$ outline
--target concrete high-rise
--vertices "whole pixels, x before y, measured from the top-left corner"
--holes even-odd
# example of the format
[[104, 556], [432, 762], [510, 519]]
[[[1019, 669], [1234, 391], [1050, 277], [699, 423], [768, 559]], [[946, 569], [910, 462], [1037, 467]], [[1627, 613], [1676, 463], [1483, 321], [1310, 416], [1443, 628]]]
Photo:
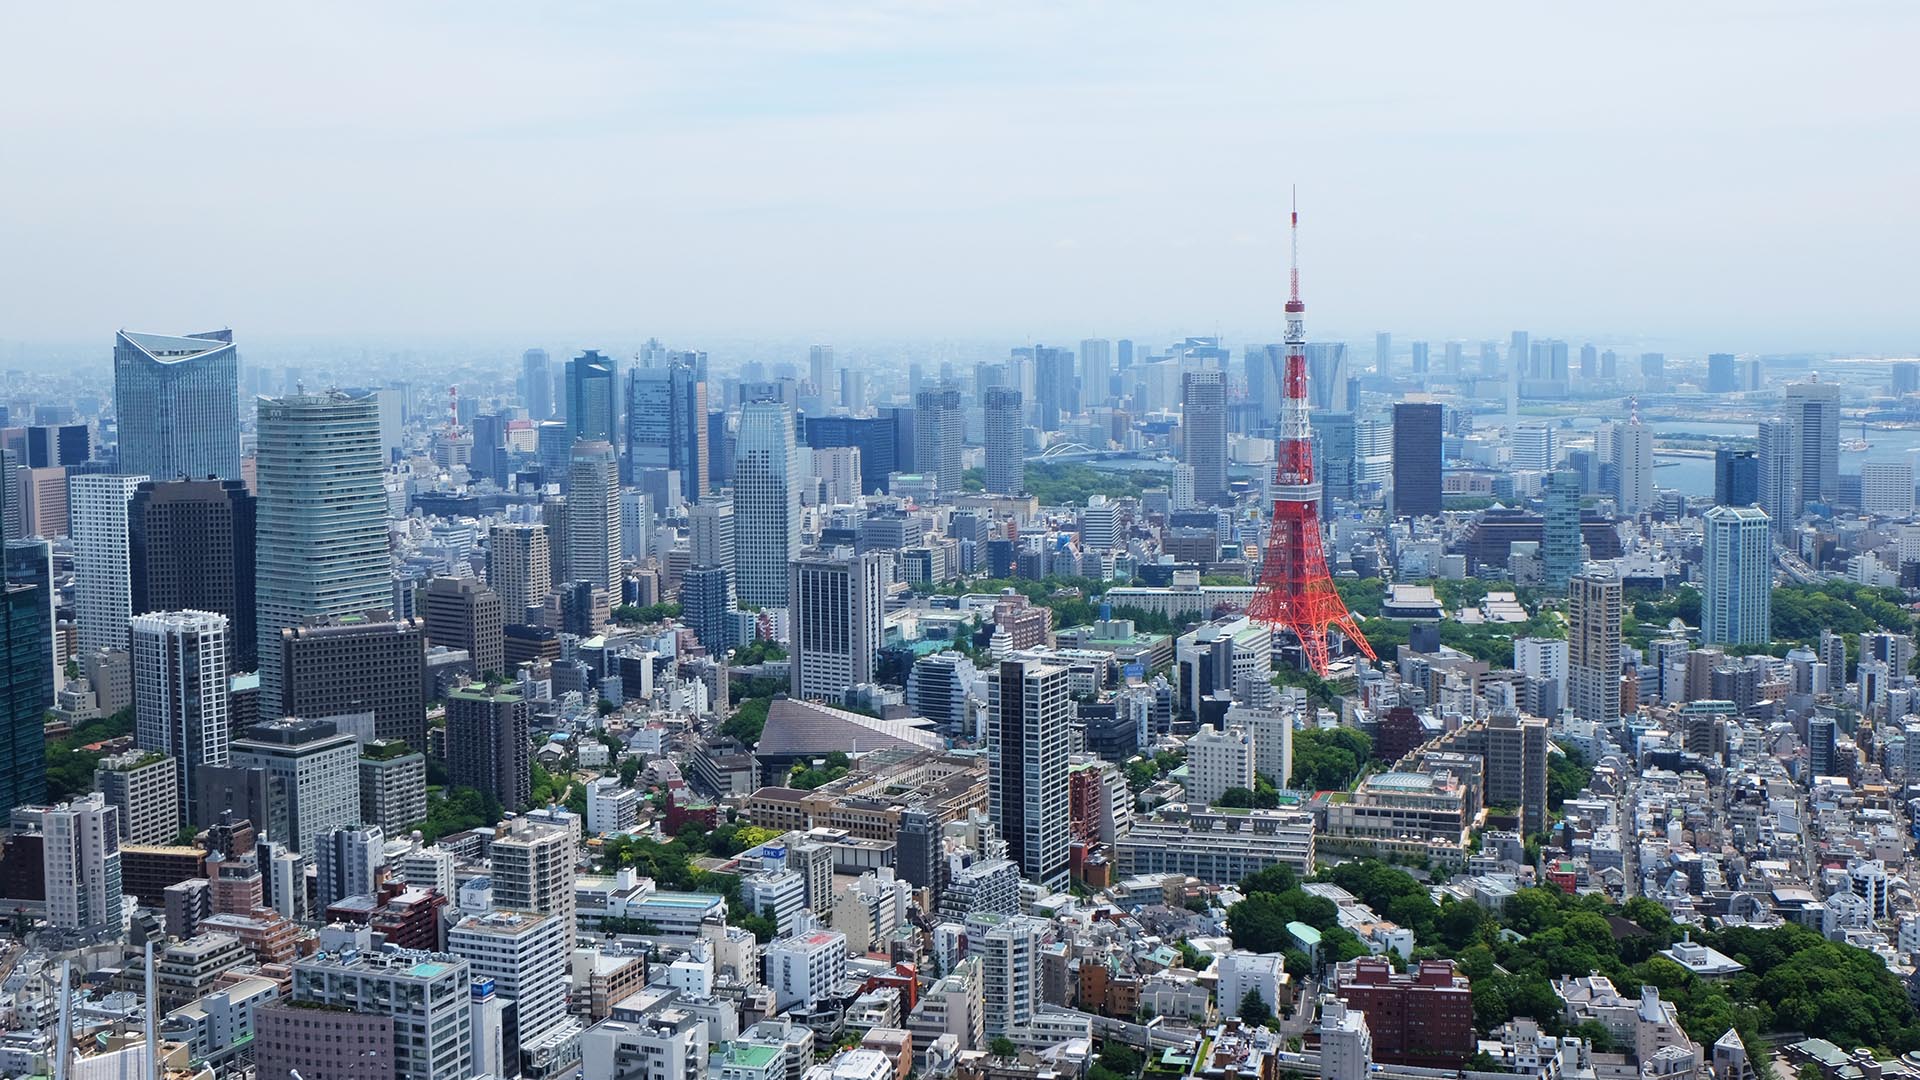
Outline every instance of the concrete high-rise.
[[1703, 644], [1762, 645], [1771, 642], [1771, 607], [1773, 542], [1771, 521], [1765, 512], [1753, 506], [1715, 506], [1704, 514], [1703, 563], [1705, 589], [1701, 607], [1701, 640]]
[[965, 425], [961, 393], [956, 385], [944, 384], [937, 387], [922, 390], [916, 400], [915, 428], [916, 444], [916, 464], [921, 474], [935, 478], [941, 498], [950, 501], [960, 494], [962, 477], [962, 445]]
[[882, 643], [884, 612], [884, 576], [881, 554], [857, 554], [847, 548], [830, 551], [815, 550], [803, 553], [790, 562], [788, 591], [792, 646], [790, 692], [794, 698], [843, 702], [848, 687], [875, 682], [875, 655]]
[[129, 543], [129, 505], [135, 491], [147, 477], [142, 475], [82, 474], [69, 478], [69, 509], [74, 551], [74, 604], [81, 652], [91, 653], [101, 649], [124, 649], [127, 645], [127, 625], [132, 613]]
[[1104, 406], [1110, 398], [1110, 384], [1112, 372], [1111, 343], [1108, 339], [1085, 339], [1080, 344], [1080, 356], [1082, 375], [1080, 390], [1080, 397], [1085, 407]]
[[1612, 448], [1619, 507], [1621, 514], [1632, 516], [1651, 509], [1653, 502], [1653, 429], [1640, 422], [1636, 413], [1626, 422], [1612, 425]]
[[[465, 959], [446, 954], [347, 951], [317, 954], [293, 963], [292, 1003], [319, 1008], [268, 1006], [263, 1012], [298, 1017], [270, 1028], [262, 1024], [259, 1080], [288, 1080], [267, 1068], [310, 1066], [314, 1076], [393, 1077], [397, 1080], [465, 1080], [475, 1074], [470, 965]], [[337, 1031], [342, 1019], [355, 1026], [372, 1017], [388, 1021], [392, 1025], [384, 1042], [378, 1032]], [[392, 1029], [407, 1032], [404, 1038], [391, 1036]]]
[[736, 561], [737, 547], [737, 524], [733, 497], [729, 495], [719, 495], [688, 510], [689, 562], [692, 567], [724, 567], [731, 571]]
[[119, 472], [162, 480], [214, 478], [236, 480], [241, 478], [240, 429], [237, 355], [230, 329], [180, 337], [122, 331], [116, 335], [114, 357]]
[[1224, 374], [1217, 370], [1186, 372], [1182, 377], [1181, 461], [1193, 468], [1195, 500], [1206, 505], [1226, 505], [1230, 503], [1227, 468], [1227, 424]]
[[57, 929], [87, 933], [103, 932], [117, 938], [121, 932], [123, 896], [118, 811], [97, 792], [41, 812], [42, 856], [48, 924]]
[[1392, 505], [1394, 515], [1402, 517], [1438, 516], [1444, 508], [1442, 466], [1443, 407], [1436, 403], [1403, 403], [1394, 405], [1392, 429]]
[[553, 402], [553, 382], [549, 364], [549, 355], [544, 349], [528, 349], [523, 354], [519, 390], [522, 404], [526, 407], [529, 418], [537, 423], [550, 419], [554, 415]]
[[380, 870], [384, 864], [385, 835], [379, 827], [334, 825], [316, 832], [307, 852], [316, 866], [316, 911], [322, 912], [343, 898], [351, 896], [371, 896], [375, 891]]
[[1549, 471], [1558, 463], [1557, 431], [1552, 425], [1545, 423], [1523, 423], [1514, 429], [1511, 462], [1515, 470]]
[[235, 768], [262, 768], [287, 797], [289, 847], [299, 852], [313, 853], [315, 836], [326, 828], [361, 824], [358, 741], [329, 720], [280, 719], [254, 725], [233, 741], [228, 763]]
[[[417, 749], [426, 747], [425, 701], [425, 627], [423, 619], [379, 620], [344, 617], [316, 620], [282, 631], [276, 651], [287, 677], [279, 700], [279, 715], [315, 719], [337, 719], [371, 715], [374, 738], [402, 741]], [[273, 702], [262, 690], [262, 702]]]
[[986, 490], [991, 493], [1012, 495], [1024, 492], [1024, 465], [1025, 447], [1022, 396], [1019, 390], [1009, 387], [996, 386], [987, 388], [984, 394], [985, 428]]
[[430, 644], [466, 650], [472, 659], [475, 673], [484, 676], [490, 673], [504, 675], [503, 648], [504, 607], [498, 595], [486, 585], [473, 578], [435, 577], [419, 589], [419, 605]]
[[1756, 441], [1759, 477], [1758, 505], [1768, 513], [1778, 528], [1785, 530], [1797, 527], [1803, 507], [1802, 491], [1801, 442], [1798, 423], [1789, 416], [1763, 421], [1758, 424]]
[[1389, 331], [1378, 331], [1375, 336], [1375, 351], [1374, 374], [1381, 376], [1392, 376], [1392, 337]]
[[770, 402], [752, 402], [741, 410], [734, 493], [735, 513], [735, 588], [740, 603], [764, 606], [787, 606], [787, 564], [800, 549], [800, 512], [797, 451], [791, 413], [781, 404]]
[[829, 402], [836, 389], [834, 381], [834, 351], [832, 345], [814, 345], [809, 347], [809, 380], [813, 387], [816, 395]]
[[1071, 350], [1037, 345], [1031, 349], [1034, 397], [1038, 426], [1044, 431], [1059, 430], [1061, 416], [1074, 414], [1079, 408], [1079, 386], [1075, 377], [1075, 358]]
[[183, 611], [136, 616], [132, 619], [130, 636], [134, 681], [136, 745], [170, 756], [177, 769], [178, 801], [184, 819], [193, 821], [198, 806], [195, 782], [200, 766], [226, 766], [231, 738], [231, 701], [228, 657], [230, 626], [226, 617], [209, 612]]
[[1799, 439], [1799, 482], [1801, 507], [1813, 503], [1832, 503], [1839, 495], [1839, 388], [1836, 383], [1813, 382], [1790, 384], [1784, 392], [1783, 416], [1797, 427]]
[[361, 615], [390, 608], [392, 587], [383, 463], [377, 400], [337, 392], [260, 400], [258, 407], [256, 633], [263, 700], [273, 701], [281, 696], [280, 632], [314, 616]]
[[1592, 570], [1574, 576], [1570, 582], [1568, 616], [1568, 644], [1569, 705], [1578, 717], [1598, 723], [1610, 723], [1621, 716], [1621, 636], [1623, 612], [1621, 580], [1609, 570]]
[[611, 443], [604, 440], [583, 440], [575, 444], [571, 453], [570, 482], [566, 505], [567, 531], [568, 581], [585, 581], [615, 597], [620, 595], [622, 579], [622, 551], [618, 461]]
[[989, 802], [992, 822], [1008, 846], [1008, 858], [1017, 864], [1026, 879], [1054, 890], [1065, 889], [1069, 870], [1069, 799], [1068, 768], [1072, 704], [1068, 694], [1069, 669], [1064, 665], [1039, 659], [1014, 657], [1001, 660], [989, 675]]
[[511, 624], [526, 623], [528, 609], [540, 607], [553, 588], [548, 533], [543, 525], [531, 523], [501, 523], [490, 528], [487, 562], [488, 585], [501, 598], [504, 622]]
[[131, 589], [131, 614], [187, 610], [209, 611], [228, 617], [230, 630], [229, 662], [235, 672], [257, 669], [256, 608], [256, 501], [239, 479], [148, 481], [137, 486], [128, 509], [128, 543]]
[[530, 797], [530, 705], [516, 689], [477, 684], [452, 691], [447, 698], [447, 745], [449, 778], [454, 784], [475, 788], [495, 798], [505, 810], [516, 811], [526, 806]]
[[447, 951], [468, 959], [475, 979], [491, 980], [497, 991], [515, 1003], [520, 1045], [531, 1047], [568, 1020], [568, 963], [574, 941], [574, 926], [561, 923], [559, 916], [498, 909], [483, 915], [469, 915], [447, 930]]
[[570, 440], [594, 440], [614, 443], [618, 434], [617, 418], [618, 400], [614, 361], [595, 350], [587, 350], [567, 362], [565, 376], [566, 398], [566, 421]]
[[496, 835], [489, 853], [496, 909], [562, 915], [563, 926], [574, 926], [576, 877], [575, 856], [578, 841], [572, 829], [519, 817], [510, 820]]

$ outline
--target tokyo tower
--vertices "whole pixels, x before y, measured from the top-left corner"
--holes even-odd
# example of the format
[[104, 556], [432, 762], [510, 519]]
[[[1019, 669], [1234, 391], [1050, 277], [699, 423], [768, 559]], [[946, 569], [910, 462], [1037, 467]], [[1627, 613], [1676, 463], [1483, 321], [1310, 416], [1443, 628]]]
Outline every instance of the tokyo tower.
[[1331, 579], [1324, 556], [1322, 527], [1319, 521], [1307, 397], [1307, 370], [1298, 266], [1298, 205], [1291, 215], [1290, 297], [1286, 304], [1285, 354], [1279, 436], [1276, 443], [1275, 503], [1259, 581], [1248, 612], [1252, 618], [1292, 633], [1299, 641], [1313, 670], [1324, 677], [1329, 667], [1328, 628], [1337, 628], [1370, 659], [1376, 658]]

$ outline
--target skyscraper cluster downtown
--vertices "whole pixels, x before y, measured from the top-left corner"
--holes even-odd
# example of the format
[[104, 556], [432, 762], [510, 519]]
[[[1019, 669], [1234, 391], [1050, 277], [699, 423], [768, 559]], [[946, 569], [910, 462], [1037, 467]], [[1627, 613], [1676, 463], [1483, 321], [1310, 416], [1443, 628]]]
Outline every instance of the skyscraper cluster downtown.
[[[1054, 1069], [1217, 1071], [1417, 1080], [1498, 1070], [1751, 1080], [1762, 1036], [1831, 1080], [1893, 1069], [1785, 1027], [1825, 991], [1739, 979], [1814, 959], [1883, 996], [1920, 950], [1909, 868], [1920, 731], [1911, 604], [1920, 593], [1920, 530], [1911, 460], [1870, 445], [1920, 415], [1920, 366], [1907, 360], [1815, 370], [1783, 357], [1621, 355], [1552, 338], [1397, 346], [1383, 330], [1363, 371], [1341, 341], [1308, 341], [1296, 250], [1277, 343], [1092, 338], [1068, 345], [751, 347], [713, 355], [660, 342], [365, 370], [247, 354], [235, 332], [116, 335], [110, 396], [82, 377], [9, 373], [0, 404], [0, 525], [5, 543], [0, 752], [12, 813], [0, 845], [0, 901], [15, 911], [0, 1068], [37, 1075], [795, 1080], [1016, 1079]], [[1868, 1015], [1846, 1032], [1855, 1044], [1898, 1046], [1909, 1029]], [[1698, 1029], [1740, 1008], [1771, 1031]]]

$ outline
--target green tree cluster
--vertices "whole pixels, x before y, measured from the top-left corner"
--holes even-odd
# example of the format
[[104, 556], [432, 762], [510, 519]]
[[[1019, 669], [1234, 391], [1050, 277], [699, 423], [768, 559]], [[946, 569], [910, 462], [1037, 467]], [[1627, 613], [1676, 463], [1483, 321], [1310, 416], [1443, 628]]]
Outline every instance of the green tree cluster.
[[621, 625], [641, 625], [660, 622], [679, 617], [681, 613], [681, 605], [676, 602], [665, 602], [647, 606], [623, 605], [616, 606], [610, 614], [613, 621]]
[[1293, 773], [1288, 786], [1300, 790], [1341, 790], [1352, 784], [1371, 755], [1371, 740], [1365, 733], [1353, 728], [1315, 729], [1295, 733], [1293, 743]]
[[750, 666], [772, 661], [784, 660], [788, 658], [788, 651], [776, 642], [768, 639], [757, 639], [752, 642], [735, 650], [731, 661], [733, 665]]
[[113, 714], [83, 722], [61, 739], [48, 741], [44, 750], [48, 803], [58, 803], [92, 791], [94, 771], [104, 754], [83, 748], [95, 743], [112, 740], [131, 734], [134, 723], [134, 709], [130, 706]]
[[812, 790], [845, 776], [849, 771], [851, 763], [847, 753], [835, 751], [826, 756], [821, 766], [807, 766], [797, 762], [788, 776], [787, 787], [803, 790]]
[[1577, 795], [1591, 780], [1593, 770], [1582, 755], [1575, 751], [1561, 747], [1561, 753], [1550, 753], [1548, 759], [1548, 807], [1553, 810], [1559, 810], [1567, 798]]
[[1914, 621], [1904, 607], [1905, 600], [1900, 590], [1860, 585], [1849, 581], [1838, 580], [1811, 584], [1785, 584], [1774, 588], [1772, 598], [1772, 636], [1777, 641], [1814, 642], [1824, 628], [1847, 634], [1882, 631], [1906, 634], [1914, 631]]
[[425, 842], [431, 844], [448, 835], [470, 829], [494, 826], [503, 816], [502, 807], [491, 795], [471, 787], [454, 787], [429, 799], [427, 817], [412, 827], [421, 832]]
[[751, 697], [737, 703], [732, 716], [720, 727], [722, 734], [735, 738], [749, 747], [756, 746], [764, 729], [771, 703], [771, 697]]

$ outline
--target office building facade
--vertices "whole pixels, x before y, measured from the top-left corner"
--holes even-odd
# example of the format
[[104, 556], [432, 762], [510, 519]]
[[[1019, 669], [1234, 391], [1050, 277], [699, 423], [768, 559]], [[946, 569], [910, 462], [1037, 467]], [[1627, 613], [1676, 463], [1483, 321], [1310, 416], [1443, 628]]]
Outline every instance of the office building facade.
[[256, 602], [256, 501], [241, 479], [149, 481], [137, 485], [128, 508], [128, 545], [131, 591], [131, 614], [187, 610], [208, 611], [226, 616], [230, 630], [230, 662], [235, 672], [257, 669]]
[[127, 648], [127, 626], [132, 613], [129, 544], [129, 506], [137, 487], [148, 478], [139, 475], [83, 474], [69, 478], [69, 510], [74, 552], [74, 603], [81, 652]]
[[230, 329], [180, 337], [123, 331], [116, 334], [114, 360], [119, 472], [165, 481], [180, 478], [237, 480], [241, 478], [240, 425], [237, 354]]
[[915, 426], [916, 446], [916, 466], [923, 475], [935, 478], [941, 498], [950, 501], [960, 493], [962, 477], [962, 447], [965, 425], [961, 394], [957, 386], [943, 385], [936, 388], [921, 390], [916, 400]]
[[197, 807], [196, 774], [201, 766], [226, 766], [231, 742], [229, 664], [230, 625], [225, 617], [211, 612], [182, 611], [135, 616], [131, 623], [131, 651], [134, 681], [136, 745], [166, 755], [175, 763], [180, 807], [185, 819], [194, 821]]
[[740, 603], [761, 606], [787, 606], [787, 565], [800, 548], [800, 505], [798, 484], [798, 454], [794, 440], [793, 419], [782, 404], [755, 401], [742, 407], [734, 492], [735, 516], [735, 587]]
[[429, 643], [468, 651], [477, 675], [503, 674], [503, 647], [504, 607], [499, 596], [489, 587], [472, 578], [437, 577], [429, 580], [419, 591], [419, 605]]
[[1195, 501], [1205, 505], [1225, 505], [1230, 503], [1227, 466], [1227, 431], [1225, 375], [1222, 371], [1209, 370], [1185, 373], [1182, 377], [1181, 461], [1193, 469]]
[[1399, 403], [1394, 406], [1392, 428], [1392, 502], [1394, 515], [1402, 517], [1437, 516], [1443, 509], [1442, 451], [1443, 406], [1433, 403]]
[[884, 613], [884, 573], [879, 553], [855, 554], [851, 549], [811, 551], [799, 555], [788, 565], [792, 653], [790, 661], [790, 693], [797, 699], [843, 702], [848, 687], [875, 682], [875, 655], [881, 645]]
[[1008, 847], [1008, 857], [1017, 864], [1027, 880], [1055, 889], [1064, 888], [1068, 877], [1069, 849], [1068, 763], [1072, 706], [1068, 693], [1069, 667], [1028, 657], [1001, 659], [989, 676], [989, 802], [992, 821]]
[[[279, 696], [280, 715], [312, 719], [335, 719], [348, 726], [355, 722], [344, 718], [370, 716], [375, 738], [404, 741], [414, 748], [426, 747], [424, 688], [425, 626], [423, 619], [381, 620], [347, 617], [313, 620], [281, 631], [276, 652], [288, 677]], [[262, 688], [262, 701], [274, 701]]]
[[1016, 495], [1024, 491], [1024, 471], [1025, 443], [1021, 392], [1013, 387], [988, 387], [984, 393], [985, 425], [986, 491], [996, 494]]
[[357, 825], [362, 821], [358, 762], [360, 746], [354, 736], [342, 731], [331, 721], [288, 718], [256, 724], [232, 742], [228, 763], [231, 767], [263, 769], [280, 787], [288, 802], [288, 845], [299, 852], [314, 852], [314, 837], [327, 828]]
[[447, 698], [447, 761], [450, 780], [457, 785], [475, 788], [495, 798], [505, 810], [514, 811], [527, 806], [531, 792], [530, 705], [516, 689], [475, 685], [455, 690]]

